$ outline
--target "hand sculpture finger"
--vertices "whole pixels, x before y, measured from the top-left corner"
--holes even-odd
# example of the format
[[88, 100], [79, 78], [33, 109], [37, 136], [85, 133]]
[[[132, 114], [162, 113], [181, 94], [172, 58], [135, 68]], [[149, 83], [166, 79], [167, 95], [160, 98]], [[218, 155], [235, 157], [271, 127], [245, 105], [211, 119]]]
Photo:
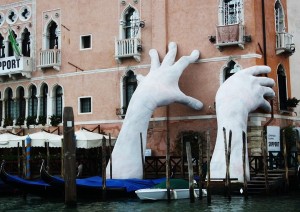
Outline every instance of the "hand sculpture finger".
[[264, 87], [263, 90], [264, 88], [263, 92], [263, 96], [266, 97], [272, 98], [275, 97], [275, 93], [273, 89], [269, 87]]
[[267, 112], [271, 112], [271, 105], [270, 104], [266, 99], [262, 98], [261, 104], [259, 105], [259, 109], [260, 108]]
[[174, 102], [181, 103], [190, 107], [194, 109], [198, 110], [202, 109], [203, 105], [204, 104], [200, 101], [190, 96], [188, 96], [181, 92], [181, 94], [179, 98]]
[[180, 76], [185, 69], [186, 69], [189, 64], [194, 62], [199, 58], [200, 54], [201, 53], [197, 50], [194, 50], [191, 54], [190, 56], [184, 56], [179, 59], [174, 65], [174, 68], [178, 73]]
[[266, 74], [270, 72], [271, 72], [271, 68], [267, 66], [252, 66], [254, 67], [250, 67], [244, 70], [246, 72], [254, 76], [261, 74]]
[[257, 77], [256, 79], [261, 86], [273, 87], [275, 85], [275, 81], [273, 79], [265, 77]]
[[161, 65], [161, 67], [165, 67], [172, 66], [174, 63], [176, 57], [177, 51], [177, 44], [174, 42], [170, 42], [168, 48], [168, 52], [163, 61]]
[[152, 48], [149, 52], [149, 53], [151, 60], [151, 66], [150, 71], [156, 70], [158, 69], [160, 65], [159, 56], [157, 50], [153, 49]]

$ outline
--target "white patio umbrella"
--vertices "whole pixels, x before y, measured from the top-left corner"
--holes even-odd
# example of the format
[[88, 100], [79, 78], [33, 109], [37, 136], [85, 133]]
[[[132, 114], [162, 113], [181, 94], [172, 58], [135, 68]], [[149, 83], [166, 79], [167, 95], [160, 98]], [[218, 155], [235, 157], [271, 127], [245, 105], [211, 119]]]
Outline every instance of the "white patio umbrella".
[[[75, 135], [77, 143], [77, 148], [83, 148], [87, 149], [91, 148], [100, 147], [102, 146], [102, 140], [104, 136], [106, 140], [106, 146], [109, 146], [109, 136], [107, 135], [96, 133], [81, 129], [75, 132]], [[112, 144], [113, 146], [117, 138], [112, 137], [111, 138]]]
[[4, 134], [0, 134], [0, 148], [5, 148], [18, 147], [18, 142], [20, 147], [21, 146], [22, 138], [23, 137], [19, 136], [9, 133], [2, 133]]
[[51, 142], [60, 142], [61, 140], [61, 136], [59, 135], [54, 134], [45, 132], [46, 131], [42, 131], [34, 133], [24, 136], [23, 137], [24, 141], [28, 135], [31, 139], [31, 147], [45, 147], [45, 143], [48, 142], [50, 147]]
[[[77, 144], [76, 147], [78, 148], [91, 149], [89, 148], [101, 147], [102, 145], [102, 140], [104, 136], [106, 139], [106, 146], [109, 146], [109, 136], [107, 135], [96, 133], [81, 129], [75, 132], [75, 136]], [[63, 139], [63, 136], [58, 137], [49, 139], [49, 147], [61, 147], [61, 139]], [[115, 144], [116, 138], [112, 137], [111, 138], [111, 144], [112, 146]]]

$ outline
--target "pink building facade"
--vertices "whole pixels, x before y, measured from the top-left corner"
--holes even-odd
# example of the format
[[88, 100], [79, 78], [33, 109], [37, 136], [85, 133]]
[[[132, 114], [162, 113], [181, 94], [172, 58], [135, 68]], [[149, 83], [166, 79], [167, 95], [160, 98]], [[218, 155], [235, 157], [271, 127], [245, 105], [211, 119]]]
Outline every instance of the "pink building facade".
[[[211, 131], [211, 150], [215, 141], [216, 123], [216, 116], [214, 108], [214, 98], [219, 87], [228, 77], [244, 68], [256, 65], [268, 65], [273, 69], [269, 76], [277, 82], [275, 87], [276, 97], [273, 102], [274, 117], [259, 110], [249, 115], [248, 139], [250, 154], [260, 154], [261, 133], [265, 124], [283, 127], [298, 124], [299, 118], [295, 113], [289, 111], [286, 102], [291, 93], [290, 88], [289, 57], [293, 55], [294, 48], [293, 35], [288, 32], [286, 0], [233, 0], [229, 1], [219, 0], [208, 1], [200, 0], [173, 1], [141, 0], [79, 0], [53, 1], [39, 0], [2, 0], [0, 4], [0, 53], [1, 131], [9, 130], [16, 132], [22, 127], [26, 133], [42, 129], [54, 129], [52, 119], [62, 120], [63, 107], [69, 106], [73, 107], [76, 129], [81, 127], [92, 128], [99, 125], [103, 131], [117, 137], [132, 94], [137, 86], [137, 74], [147, 75], [150, 67], [149, 49], [157, 49], [161, 59], [166, 54], [168, 43], [174, 41], [178, 46], [177, 58], [190, 54], [192, 50], [197, 49], [201, 52], [199, 60], [187, 68], [181, 77], [179, 85], [183, 92], [204, 102], [204, 107], [200, 112], [179, 104], [175, 104], [157, 109], [154, 113], [149, 124], [147, 148], [152, 149], [152, 155], [164, 155], [166, 148], [166, 137], [169, 132], [171, 143], [171, 149], [174, 150], [177, 137], [182, 131]], [[18, 44], [22, 55], [18, 57], [13, 50], [9, 36], [9, 27]]]

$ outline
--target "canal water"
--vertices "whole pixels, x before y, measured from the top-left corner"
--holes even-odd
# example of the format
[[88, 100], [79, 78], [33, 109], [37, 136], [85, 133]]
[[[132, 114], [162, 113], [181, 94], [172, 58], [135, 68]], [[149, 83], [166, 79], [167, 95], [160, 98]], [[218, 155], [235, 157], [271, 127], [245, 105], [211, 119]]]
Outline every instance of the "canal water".
[[27, 212], [31, 211], [35, 212], [50, 211], [52, 212], [57, 211], [76, 211], [81, 212], [106, 211], [123, 212], [139, 211], [152, 212], [157, 211], [161, 212], [168, 211], [180, 211], [178, 212], [187, 211], [246, 211], [257, 212], [261, 211], [292, 212], [300, 211], [300, 192], [296, 193], [289, 193], [288, 195], [272, 196], [250, 196], [247, 201], [241, 196], [232, 196], [230, 202], [225, 196], [212, 196], [212, 200], [210, 204], [207, 203], [206, 197], [201, 200], [196, 200], [195, 203], [190, 203], [189, 199], [183, 200], [173, 200], [169, 203], [166, 201], [143, 202], [138, 199], [120, 199], [117, 201], [110, 201], [104, 202], [98, 201], [78, 200], [76, 207], [71, 208], [66, 206], [62, 200], [54, 200], [44, 199], [34, 196], [27, 196], [27, 200], [18, 196], [0, 197], [0, 211], [10, 211], [21, 212], [25, 211]]

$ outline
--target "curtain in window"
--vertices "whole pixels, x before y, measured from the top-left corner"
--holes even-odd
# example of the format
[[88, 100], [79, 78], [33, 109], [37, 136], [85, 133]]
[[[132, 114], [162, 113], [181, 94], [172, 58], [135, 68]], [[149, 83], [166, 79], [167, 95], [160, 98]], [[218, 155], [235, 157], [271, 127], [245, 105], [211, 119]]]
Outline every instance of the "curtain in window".
[[284, 18], [283, 9], [281, 3], [277, 0], [275, 4], [275, 16], [276, 28], [276, 32], [284, 32]]

